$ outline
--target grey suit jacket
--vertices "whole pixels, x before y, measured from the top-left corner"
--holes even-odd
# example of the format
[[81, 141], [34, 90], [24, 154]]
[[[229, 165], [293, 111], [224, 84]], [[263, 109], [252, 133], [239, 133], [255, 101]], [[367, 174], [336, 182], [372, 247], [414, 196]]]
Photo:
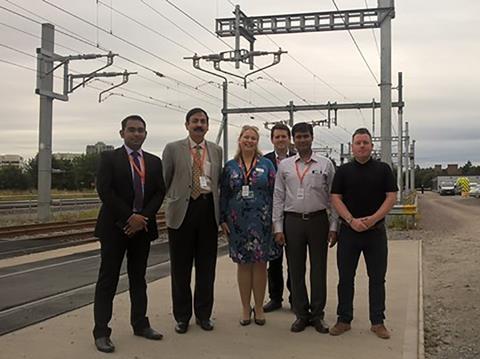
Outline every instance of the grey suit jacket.
[[[178, 229], [183, 222], [186, 214], [191, 194], [192, 186], [192, 172], [191, 155], [188, 138], [177, 141], [167, 144], [163, 153], [163, 171], [166, 188], [165, 206], [166, 214], [166, 223], [169, 228]], [[219, 184], [222, 167], [222, 148], [212, 142], [206, 141], [208, 157], [211, 164], [211, 185], [215, 210], [215, 217], [218, 225], [219, 221]]]

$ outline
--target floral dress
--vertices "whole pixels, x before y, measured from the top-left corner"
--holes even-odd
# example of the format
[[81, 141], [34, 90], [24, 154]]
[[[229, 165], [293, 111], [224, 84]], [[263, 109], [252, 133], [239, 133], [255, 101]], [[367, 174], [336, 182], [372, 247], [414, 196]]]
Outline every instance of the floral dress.
[[242, 188], [245, 184], [245, 173], [242, 166], [235, 160], [228, 161], [224, 168], [221, 180], [220, 208], [221, 212], [221, 223], [226, 222], [230, 230], [229, 241], [229, 254], [234, 262], [244, 264], [248, 263], [265, 262], [278, 258], [281, 254], [281, 248], [275, 243], [272, 231], [272, 211], [275, 171], [272, 161], [260, 156], [251, 171], [248, 181], [250, 193], [248, 196], [242, 195]]

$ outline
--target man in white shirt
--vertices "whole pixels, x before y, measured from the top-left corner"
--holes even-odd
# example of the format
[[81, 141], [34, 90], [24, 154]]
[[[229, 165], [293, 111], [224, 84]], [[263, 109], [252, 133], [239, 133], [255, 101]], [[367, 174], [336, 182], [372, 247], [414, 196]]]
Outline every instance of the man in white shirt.
[[[324, 309], [326, 302], [326, 275], [328, 243], [335, 243], [338, 216], [330, 204], [330, 190], [335, 170], [331, 161], [328, 158], [312, 153], [313, 131], [312, 125], [305, 123], [297, 123], [292, 129], [293, 140], [298, 154], [279, 163], [275, 185], [273, 209], [273, 222], [276, 242], [280, 244], [285, 244], [291, 282], [292, 306], [297, 318], [291, 327], [291, 332], [299, 332], [304, 330], [307, 325], [312, 324], [319, 333], [328, 333], [328, 327], [324, 320]], [[311, 297], [309, 301], [305, 280], [307, 247], [309, 252], [310, 266]], [[329, 221], [327, 210], [331, 216]]]

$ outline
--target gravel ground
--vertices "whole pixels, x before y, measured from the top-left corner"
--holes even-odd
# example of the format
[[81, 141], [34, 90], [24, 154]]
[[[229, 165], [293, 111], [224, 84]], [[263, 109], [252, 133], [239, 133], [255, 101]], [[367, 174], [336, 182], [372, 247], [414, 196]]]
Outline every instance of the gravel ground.
[[467, 359], [480, 358], [480, 243], [480, 200], [473, 198], [461, 198], [457, 196], [442, 197], [435, 193], [426, 193], [418, 198], [421, 216], [418, 230], [405, 232], [407, 236], [414, 236], [423, 241], [424, 304], [425, 336], [425, 353], [427, 359]]

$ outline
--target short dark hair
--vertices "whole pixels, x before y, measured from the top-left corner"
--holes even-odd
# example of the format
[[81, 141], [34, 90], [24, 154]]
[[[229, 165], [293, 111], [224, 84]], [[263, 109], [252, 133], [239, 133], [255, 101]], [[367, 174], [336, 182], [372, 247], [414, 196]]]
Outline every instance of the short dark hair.
[[307, 133], [308, 132], [313, 138], [313, 127], [311, 124], [304, 122], [299, 122], [292, 127], [292, 136], [295, 137], [295, 134], [299, 132], [303, 133]]
[[203, 113], [206, 117], [206, 119], [208, 124], [209, 117], [205, 110], [201, 108], [197, 107], [195, 108], [193, 108], [187, 112], [185, 119], [186, 123], [188, 123], [191, 116], [197, 113]]
[[361, 135], [365, 134], [369, 136], [371, 141], [372, 139], [372, 138], [371, 134], [367, 128], [359, 128], [357, 129], [356, 129], [352, 136], [352, 143], [355, 136], [360, 134]]
[[138, 121], [142, 122], [146, 130], [146, 123], [140, 115], [129, 115], [121, 121], [121, 126], [122, 130], [125, 130], [127, 123], [129, 120]]
[[274, 135], [274, 131], [277, 130], [282, 130], [287, 132], [289, 138], [291, 138], [291, 134], [290, 130], [288, 126], [282, 123], [277, 123], [271, 128], [271, 132], [270, 134], [271, 139], [272, 139]]

